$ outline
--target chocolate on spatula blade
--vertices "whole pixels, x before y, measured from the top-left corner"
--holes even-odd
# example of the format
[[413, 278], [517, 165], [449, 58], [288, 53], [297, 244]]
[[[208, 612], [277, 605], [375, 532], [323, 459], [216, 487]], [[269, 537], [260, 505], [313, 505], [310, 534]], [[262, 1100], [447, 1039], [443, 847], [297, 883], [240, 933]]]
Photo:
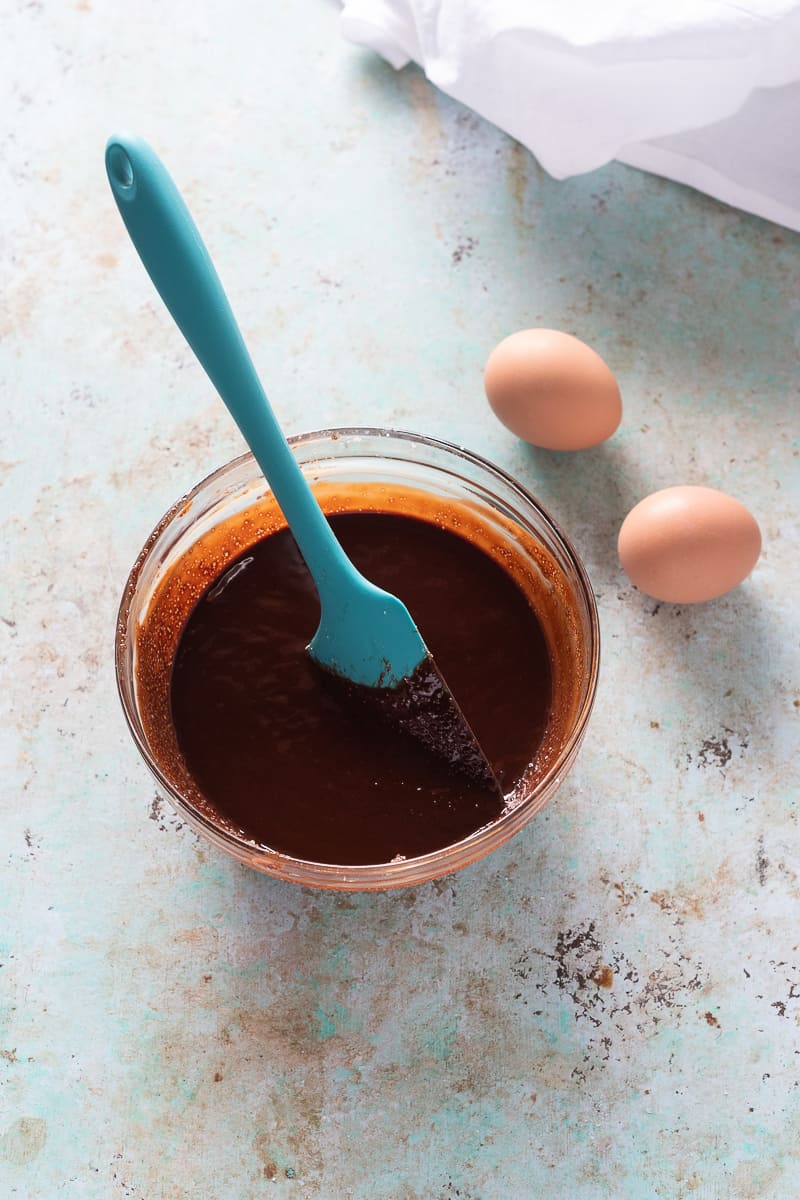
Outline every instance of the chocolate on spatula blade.
[[403, 680], [396, 688], [376, 689], [381, 693], [374, 701], [385, 709], [385, 718], [414, 737], [432, 752], [443, 758], [457, 771], [503, 799], [503, 791], [473, 731], [430, 654], [418, 666], [412, 675]]
[[503, 790], [477, 738], [429, 652], [411, 674], [392, 687], [373, 687], [361, 685], [322, 668], [325, 674], [336, 680], [353, 700], [367, 705], [379, 718], [412, 737], [432, 754], [448, 763], [452, 769], [477, 786], [504, 802]]

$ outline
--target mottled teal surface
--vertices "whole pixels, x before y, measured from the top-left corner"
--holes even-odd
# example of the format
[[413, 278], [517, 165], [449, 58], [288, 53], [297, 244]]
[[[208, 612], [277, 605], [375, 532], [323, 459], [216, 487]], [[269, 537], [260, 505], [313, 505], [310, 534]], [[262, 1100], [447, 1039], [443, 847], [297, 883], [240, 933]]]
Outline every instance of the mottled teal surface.
[[[0, 744], [2, 748], [0, 918], [0, 1195], [29, 1200], [252, 1200], [266, 1196], [330, 1200], [606, 1200], [791, 1200], [800, 1193], [800, 852], [797, 821], [800, 664], [797, 608], [800, 238], [678, 187], [618, 166], [557, 185], [505, 136], [431, 90], [418, 71], [394, 72], [340, 40], [334, 3], [174, 3], [2, 4], [0, 319]], [[114, 618], [123, 579], [146, 534], [175, 497], [242, 448], [235, 428], [157, 301], [129, 244], [104, 179], [102, 150], [109, 131], [128, 125], [151, 139], [182, 186], [212, 250], [280, 417], [290, 432], [341, 423], [398, 425], [464, 442], [518, 475], [561, 520], [583, 555], [598, 596], [605, 651], [597, 709], [580, 759], [554, 804], [506, 848], [457, 876], [408, 892], [350, 897], [309, 892], [252, 874], [200, 843], [157, 799], [124, 727], [111, 667]], [[651, 489], [682, 481], [722, 486], [749, 504], [763, 526], [765, 554], [749, 582], [718, 602], [693, 608], [659, 605], [636, 592], [616, 567], [615, 534], [628, 508]], [[518, 444], [490, 415], [481, 389], [482, 362], [501, 335], [535, 323], [568, 329], [597, 347], [622, 381], [625, 422], [611, 442], [585, 454], [546, 454]]]

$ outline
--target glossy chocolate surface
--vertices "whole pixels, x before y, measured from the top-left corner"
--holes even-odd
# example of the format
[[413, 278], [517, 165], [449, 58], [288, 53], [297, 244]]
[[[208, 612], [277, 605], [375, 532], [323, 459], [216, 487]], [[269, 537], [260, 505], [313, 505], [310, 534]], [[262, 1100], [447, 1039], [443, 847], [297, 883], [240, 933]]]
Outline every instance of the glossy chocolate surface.
[[[500, 816], [497, 799], [355, 701], [313, 664], [305, 649], [316, 628], [319, 610], [315, 588], [289, 532], [284, 528], [253, 544], [209, 586], [192, 611], [180, 637], [170, 683], [170, 708], [178, 745], [189, 772], [209, 807], [227, 824], [255, 842], [299, 858], [328, 863], [369, 863], [422, 855], [462, 839]], [[552, 693], [550, 655], [540, 623], [523, 590], [495, 559], [457, 533], [416, 517], [384, 512], [348, 512], [331, 516], [337, 535], [364, 575], [403, 598], [506, 791], [511, 791], [535, 756], [547, 725]]]

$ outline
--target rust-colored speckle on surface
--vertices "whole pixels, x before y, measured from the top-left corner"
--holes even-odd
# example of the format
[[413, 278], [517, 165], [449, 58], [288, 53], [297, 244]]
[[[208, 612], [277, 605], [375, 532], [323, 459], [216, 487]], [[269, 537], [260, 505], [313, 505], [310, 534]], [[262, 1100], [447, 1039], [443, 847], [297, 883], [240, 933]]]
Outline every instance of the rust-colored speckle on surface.
[[613, 987], [614, 975], [612, 968], [607, 965], [597, 965], [590, 974], [590, 978], [598, 987], [609, 988]]

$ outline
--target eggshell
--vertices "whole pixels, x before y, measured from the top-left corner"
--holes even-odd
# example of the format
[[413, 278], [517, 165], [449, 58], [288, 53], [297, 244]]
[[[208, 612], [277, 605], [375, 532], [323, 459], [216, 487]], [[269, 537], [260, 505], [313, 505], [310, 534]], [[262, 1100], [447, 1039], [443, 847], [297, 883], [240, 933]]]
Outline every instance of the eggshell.
[[620, 392], [615, 377], [604, 361], [594, 350], [574, 336], [550, 329], [530, 329], [514, 333], [499, 343], [488, 358], [484, 373], [485, 392], [491, 407], [500, 421], [518, 437], [539, 447], [556, 450], [578, 450], [596, 445], [612, 435], [620, 423], [622, 410]]
[[618, 536], [618, 552], [621, 565], [633, 583], [644, 592], [663, 601], [678, 603], [702, 602], [718, 597], [741, 583], [756, 565], [761, 549], [761, 534], [756, 520], [740, 502], [723, 492], [705, 486], [674, 486], [652, 493], [636, 505], [625, 518]]

